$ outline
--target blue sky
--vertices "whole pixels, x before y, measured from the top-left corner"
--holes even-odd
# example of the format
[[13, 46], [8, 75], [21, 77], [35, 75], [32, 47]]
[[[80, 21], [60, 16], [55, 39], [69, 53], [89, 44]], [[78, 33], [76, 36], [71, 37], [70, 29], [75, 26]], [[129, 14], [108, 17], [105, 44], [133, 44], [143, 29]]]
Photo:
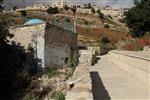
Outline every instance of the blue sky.
[[[81, 4], [90, 2], [91, 3], [95, 4], [99, 6], [104, 6], [109, 5], [115, 8], [125, 7], [129, 7], [133, 6], [133, 0], [72, 0], [70, 1], [74, 4]], [[26, 6], [24, 4], [24, 1], [26, 5], [30, 5], [36, 3], [41, 3], [48, 4], [53, 1], [56, 1], [54, 0], [5, 0], [8, 2], [7, 5], [7, 6], [12, 5], [17, 5], [18, 7], [22, 6]]]

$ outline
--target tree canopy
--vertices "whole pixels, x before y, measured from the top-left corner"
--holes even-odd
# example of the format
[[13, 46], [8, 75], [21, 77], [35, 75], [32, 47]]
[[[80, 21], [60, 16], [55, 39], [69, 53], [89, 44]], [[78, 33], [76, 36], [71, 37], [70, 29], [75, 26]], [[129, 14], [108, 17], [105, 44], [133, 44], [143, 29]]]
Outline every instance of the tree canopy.
[[[11, 37], [12, 39], [14, 35], [10, 33], [9, 32], [7, 22], [1, 21], [0, 22], [0, 79], [1, 87], [0, 92], [1, 92], [0, 96], [0, 100], [19, 100], [21, 99], [18, 99], [22, 97], [24, 93], [26, 88], [27, 88], [30, 83], [30, 82], [31, 77], [29, 76], [34, 74], [33, 69], [32, 72], [30, 70], [32, 68], [31, 63], [33, 66], [32, 61], [36, 61], [37, 59], [34, 58], [34, 52], [32, 48], [30, 48], [27, 50], [24, 49], [24, 47], [14, 41], [11, 40]], [[30, 58], [31, 64], [27, 62], [27, 59]], [[29, 68], [30, 66], [30, 69]]]
[[58, 7], [54, 7], [53, 9], [53, 7], [49, 7], [47, 10], [47, 13], [50, 14], [58, 14], [59, 12], [59, 11]]
[[139, 37], [143, 36], [146, 32], [150, 32], [150, 0], [141, 0], [140, 2], [136, 2], [136, 3], [135, 7], [131, 8], [128, 12], [125, 13], [125, 21], [130, 29], [131, 32], [134, 37]]
[[0, 11], [1, 13], [4, 9], [5, 8], [1, 5], [3, 0], [0, 0]]

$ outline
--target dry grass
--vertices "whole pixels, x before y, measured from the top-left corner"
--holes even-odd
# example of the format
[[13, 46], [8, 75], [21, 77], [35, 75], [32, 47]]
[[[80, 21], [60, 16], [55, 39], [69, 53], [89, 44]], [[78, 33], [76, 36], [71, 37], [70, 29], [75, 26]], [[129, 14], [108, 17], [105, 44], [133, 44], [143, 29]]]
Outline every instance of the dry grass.
[[[89, 28], [87, 27], [88, 28], [80, 27], [78, 25], [77, 30], [77, 32], [79, 37], [79, 41], [81, 41], [89, 43], [97, 42], [98, 39], [103, 36], [109, 37], [109, 38], [112, 42], [116, 42], [122, 39], [126, 36], [127, 36], [127, 33], [125, 32], [114, 31], [110, 29], [106, 28]], [[87, 26], [84, 24], [87, 23], [92, 26], [94, 25], [97, 26], [104, 25], [103, 21], [98, 17], [92, 15], [82, 14], [78, 14], [76, 15], [77, 19], [77, 23], [80, 25], [83, 25]], [[73, 19], [73, 17], [71, 13], [65, 14], [61, 13], [63, 14], [53, 15], [47, 15], [46, 12], [42, 11], [28, 11], [27, 13], [28, 17], [35, 18], [39, 18], [45, 20], [50, 20], [54, 17], [58, 16], [63, 19], [63, 16], [67, 16], [70, 20], [71, 22]], [[20, 17], [20, 13], [2, 13], [4, 14], [0, 14], [0, 18], [1, 20], [6, 19], [6, 20], [9, 19], [11, 24], [12, 25], [16, 25], [20, 24], [20, 25], [24, 23], [24, 18]], [[10, 20], [11, 19], [13, 20]]]
[[22, 25], [24, 23], [25, 19], [22, 17], [21, 17], [19, 13], [13, 12], [8, 12], [10, 13], [6, 12], [8, 13], [0, 13], [0, 21], [6, 21], [9, 26], [20, 25]]
[[128, 33], [125, 32], [113, 31], [109, 29], [105, 28], [100, 29], [96, 28], [89, 28], [91, 29], [87, 28], [83, 28], [79, 27], [78, 26], [77, 31], [79, 35], [79, 41], [84, 38], [85, 40], [86, 41], [87, 40], [88, 41], [92, 40], [90, 41], [93, 42], [95, 41], [96, 43], [99, 38], [104, 36], [109, 38], [111, 41], [112, 42], [116, 42], [122, 39], [127, 36]]

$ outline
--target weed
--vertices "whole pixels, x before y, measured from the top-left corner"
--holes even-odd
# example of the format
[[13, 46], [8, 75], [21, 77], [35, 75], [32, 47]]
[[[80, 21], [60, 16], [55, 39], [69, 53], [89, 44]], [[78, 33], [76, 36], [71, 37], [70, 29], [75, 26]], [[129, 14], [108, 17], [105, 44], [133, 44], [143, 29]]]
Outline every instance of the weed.
[[65, 100], [65, 96], [62, 92], [58, 91], [57, 91], [52, 94], [55, 99], [56, 100]]
[[50, 79], [50, 77], [52, 77], [56, 76], [60, 74], [60, 72], [58, 72], [56, 68], [48, 68], [47, 67], [46, 72]]

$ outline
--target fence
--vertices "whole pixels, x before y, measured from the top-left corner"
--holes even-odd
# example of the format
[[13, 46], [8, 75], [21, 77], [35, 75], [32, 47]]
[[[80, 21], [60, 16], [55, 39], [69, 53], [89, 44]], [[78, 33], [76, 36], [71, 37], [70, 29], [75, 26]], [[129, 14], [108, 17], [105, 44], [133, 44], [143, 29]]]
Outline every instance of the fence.
[[64, 18], [64, 22], [61, 22], [57, 19], [52, 20], [50, 23], [50, 24], [60, 28], [71, 32], [76, 33], [76, 27], [75, 22], [71, 23], [73, 22], [67, 22], [67, 18], [65, 16]]

